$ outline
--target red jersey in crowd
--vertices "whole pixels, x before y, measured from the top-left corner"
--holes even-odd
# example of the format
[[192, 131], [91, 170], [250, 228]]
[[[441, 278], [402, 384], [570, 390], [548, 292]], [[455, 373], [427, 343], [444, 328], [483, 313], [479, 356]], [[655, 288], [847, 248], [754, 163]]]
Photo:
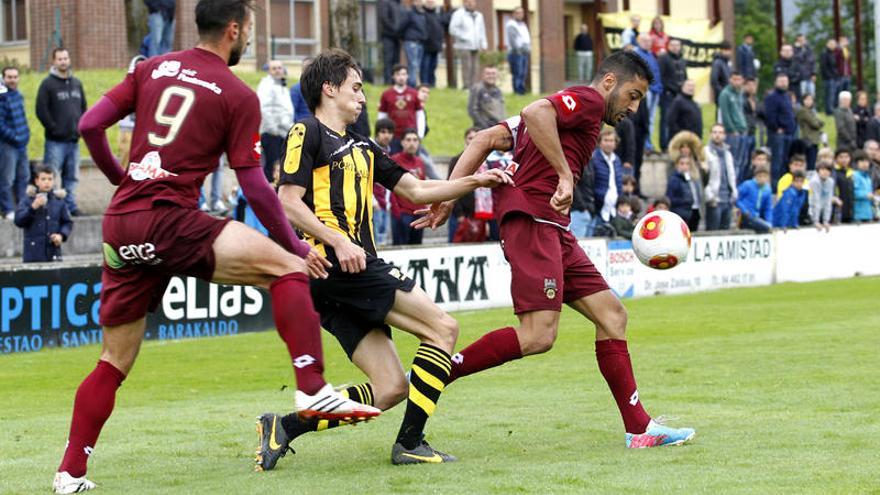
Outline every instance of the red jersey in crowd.
[[400, 139], [405, 129], [417, 129], [417, 112], [423, 109], [422, 103], [418, 98], [418, 92], [413, 88], [406, 86], [401, 92], [392, 86], [382, 93], [379, 105], [379, 112], [387, 113], [389, 118], [395, 123], [395, 138]]
[[[396, 163], [411, 173], [417, 178], [421, 180], [426, 180], [426, 170], [423, 160], [418, 156], [409, 154], [404, 152], [400, 152], [390, 156]], [[392, 192], [391, 199], [391, 210], [393, 218], [399, 218], [403, 214], [407, 214], [412, 215], [416, 210], [424, 208], [424, 205], [420, 205], [413, 203], [407, 199], [399, 196]]]

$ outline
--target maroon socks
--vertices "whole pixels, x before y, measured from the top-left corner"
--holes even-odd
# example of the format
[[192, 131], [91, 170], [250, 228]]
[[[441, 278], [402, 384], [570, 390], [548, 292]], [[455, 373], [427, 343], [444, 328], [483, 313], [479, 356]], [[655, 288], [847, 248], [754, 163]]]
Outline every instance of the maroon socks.
[[596, 355], [600, 371], [607, 383], [617, 404], [623, 419], [626, 432], [636, 434], [644, 433], [651, 419], [643, 408], [639, 398], [626, 341], [611, 339], [596, 341]]
[[280, 337], [286, 344], [293, 363], [298, 389], [310, 395], [314, 394], [326, 384], [323, 375], [323, 363], [320, 320], [314, 309], [310, 293], [308, 276], [302, 273], [290, 273], [275, 280], [270, 287], [273, 317]]
[[449, 383], [458, 378], [491, 368], [522, 357], [520, 345], [516, 332], [512, 327], [506, 327], [488, 333], [458, 353], [452, 356], [452, 369], [449, 379]]

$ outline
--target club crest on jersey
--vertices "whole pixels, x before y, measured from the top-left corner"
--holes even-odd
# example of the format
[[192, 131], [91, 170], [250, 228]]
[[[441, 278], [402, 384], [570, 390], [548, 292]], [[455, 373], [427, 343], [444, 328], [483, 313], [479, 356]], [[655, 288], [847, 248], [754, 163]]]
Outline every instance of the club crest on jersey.
[[547, 298], [551, 300], [555, 298], [558, 290], [557, 283], [555, 278], [544, 278], [544, 291]]
[[151, 75], [152, 79], [158, 79], [162, 77], [176, 77], [180, 71], [181, 65], [181, 61], [171, 60], [166, 60], [161, 63], [157, 68], [152, 71]]
[[158, 179], [177, 176], [178, 174], [165, 170], [161, 167], [161, 159], [158, 151], [149, 151], [140, 162], [130, 162], [128, 169], [128, 174], [133, 180], [138, 181], [153, 179]]

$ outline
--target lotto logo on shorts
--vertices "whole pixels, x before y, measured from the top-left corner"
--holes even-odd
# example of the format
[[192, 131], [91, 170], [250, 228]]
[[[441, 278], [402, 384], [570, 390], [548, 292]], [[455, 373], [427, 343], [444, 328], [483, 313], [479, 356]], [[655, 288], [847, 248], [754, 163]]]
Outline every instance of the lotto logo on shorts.
[[293, 364], [295, 367], [300, 369], [315, 363], [317, 360], [310, 355], [306, 354], [297, 357], [293, 360]]

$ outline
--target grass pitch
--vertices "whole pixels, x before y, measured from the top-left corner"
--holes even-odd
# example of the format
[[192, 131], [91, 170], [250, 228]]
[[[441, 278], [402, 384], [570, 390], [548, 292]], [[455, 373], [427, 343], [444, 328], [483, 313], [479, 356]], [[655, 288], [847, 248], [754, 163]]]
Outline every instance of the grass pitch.
[[[695, 426], [698, 435], [690, 446], [629, 451], [623, 448], [623, 427], [612, 398], [595, 365], [592, 327], [569, 309], [562, 316], [559, 342], [549, 354], [534, 356], [450, 385], [429, 425], [428, 439], [437, 447], [460, 456], [460, 462], [448, 465], [392, 466], [388, 456], [404, 408], [399, 406], [371, 423], [304, 436], [295, 442], [296, 455], [288, 454], [273, 472], [253, 473], [254, 419], [263, 411], [284, 411], [292, 406], [292, 392], [278, 390], [292, 379], [284, 348], [274, 332], [192, 341], [145, 343], [135, 369], [118, 394], [116, 411], [108, 422], [90, 463], [90, 476], [104, 493], [589, 493], [878, 493], [880, 457], [875, 444], [880, 436], [880, 365], [876, 356], [880, 347], [879, 278], [866, 278], [625, 301], [630, 313], [629, 342], [642, 399], [650, 413], [678, 416], [677, 425]], [[46, 493], [64, 447], [74, 390], [96, 361], [99, 349], [93, 347], [0, 357], [0, 493]], [[462, 346], [486, 331], [515, 322], [509, 308], [456, 314], [462, 326]], [[328, 375], [335, 384], [361, 379], [334, 341], [324, 340]], [[407, 366], [417, 346], [414, 338], [395, 332], [401, 354]]]

